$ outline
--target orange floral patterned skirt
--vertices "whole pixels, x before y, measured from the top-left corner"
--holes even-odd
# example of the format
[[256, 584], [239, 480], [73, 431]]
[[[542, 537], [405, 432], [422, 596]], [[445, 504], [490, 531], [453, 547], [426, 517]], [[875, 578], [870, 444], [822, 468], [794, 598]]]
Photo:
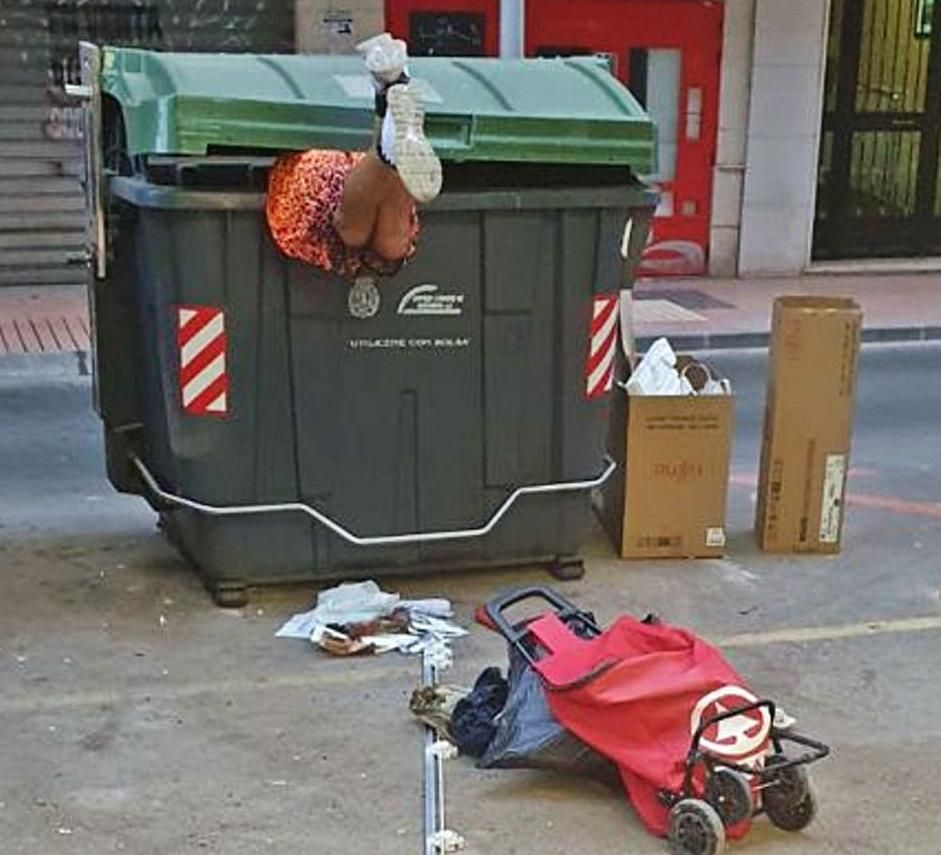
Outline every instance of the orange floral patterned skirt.
[[363, 274], [394, 275], [414, 253], [419, 229], [417, 211], [412, 207], [410, 248], [405, 259], [394, 261], [385, 260], [368, 248], [357, 249], [346, 246], [334, 225], [334, 216], [341, 203], [347, 176], [364, 154], [330, 150], [311, 150], [306, 152], [282, 156], [276, 162], [270, 175], [266, 206], [266, 212], [269, 229], [278, 248], [289, 257], [315, 266], [324, 271], [352, 280]]

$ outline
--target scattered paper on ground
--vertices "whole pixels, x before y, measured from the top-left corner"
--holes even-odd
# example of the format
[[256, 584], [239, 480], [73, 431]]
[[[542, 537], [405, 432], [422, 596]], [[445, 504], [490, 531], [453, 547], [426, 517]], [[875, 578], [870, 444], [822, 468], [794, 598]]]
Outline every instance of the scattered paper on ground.
[[308, 640], [331, 654], [344, 656], [388, 653], [396, 650], [408, 654], [419, 654], [432, 644], [448, 644], [451, 640], [468, 635], [466, 630], [449, 620], [453, 613], [451, 602], [443, 598], [404, 600], [397, 594], [385, 592], [373, 581], [358, 583], [347, 583], [319, 592], [315, 609], [292, 616], [276, 633], [276, 637]]

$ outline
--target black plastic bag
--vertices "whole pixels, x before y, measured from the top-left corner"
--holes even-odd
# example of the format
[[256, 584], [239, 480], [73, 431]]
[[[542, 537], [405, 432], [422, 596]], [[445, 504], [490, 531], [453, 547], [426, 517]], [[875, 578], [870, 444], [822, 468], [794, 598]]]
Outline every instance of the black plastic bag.
[[491, 742], [496, 731], [496, 719], [505, 705], [508, 694], [508, 684], [497, 667], [489, 667], [477, 678], [473, 690], [455, 705], [450, 721], [451, 738], [462, 754], [477, 758], [482, 756]]
[[496, 730], [484, 754], [477, 763], [480, 768], [523, 768], [547, 770], [590, 777], [616, 785], [620, 779], [616, 766], [559, 725], [552, 715], [544, 694], [545, 690], [538, 676], [515, 647], [509, 646], [508, 697], [502, 711], [495, 720]]

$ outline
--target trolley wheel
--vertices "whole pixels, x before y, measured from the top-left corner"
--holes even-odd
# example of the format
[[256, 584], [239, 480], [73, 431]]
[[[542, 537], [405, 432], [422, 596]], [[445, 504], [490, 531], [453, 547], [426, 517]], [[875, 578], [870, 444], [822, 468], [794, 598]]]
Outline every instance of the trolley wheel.
[[717, 811], [726, 827], [732, 826], [752, 816], [755, 809], [754, 791], [745, 775], [728, 767], [718, 766], [712, 770], [706, 785], [705, 798]]
[[769, 819], [776, 827], [789, 832], [798, 832], [807, 827], [815, 818], [817, 811], [817, 803], [816, 796], [805, 767], [798, 765], [775, 771], [775, 766], [786, 762], [784, 755], [774, 755], [766, 759], [764, 777], [769, 784], [762, 792], [763, 807]]
[[234, 583], [217, 582], [210, 585], [210, 592], [216, 605], [222, 608], [241, 608], [248, 604], [248, 589], [244, 584]]
[[672, 808], [669, 815], [668, 836], [672, 855], [718, 855], [725, 850], [725, 831], [722, 820], [717, 812], [708, 802], [698, 799], [683, 799]]

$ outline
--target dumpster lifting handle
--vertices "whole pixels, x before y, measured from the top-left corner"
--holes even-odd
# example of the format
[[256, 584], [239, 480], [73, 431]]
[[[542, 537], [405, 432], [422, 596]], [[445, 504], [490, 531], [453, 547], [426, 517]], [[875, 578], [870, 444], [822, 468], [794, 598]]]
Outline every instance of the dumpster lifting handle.
[[606, 454], [604, 471], [594, 479], [563, 482], [518, 487], [504, 501], [485, 524], [476, 528], [417, 533], [373, 536], [360, 536], [353, 533], [317, 509], [307, 504], [298, 502], [237, 506], [214, 506], [173, 494], [163, 490], [145, 464], [135, 455], [130, 456], [131, 461], [138, 471], [150, 492], [157, 498], [166, 503], [188, 508], [212, 516], [252, 515], [285, 512], [300, 512], [308, 515], [351, 544], [358, 546], [384, 546], [413, 544], [476, 538], [485, 536], [491, 532], [516, 502], [520, 498], [527, 495], [539, 495], [590, 490], [601, 486], [608, 480], [617, 467], [617, 463]]

